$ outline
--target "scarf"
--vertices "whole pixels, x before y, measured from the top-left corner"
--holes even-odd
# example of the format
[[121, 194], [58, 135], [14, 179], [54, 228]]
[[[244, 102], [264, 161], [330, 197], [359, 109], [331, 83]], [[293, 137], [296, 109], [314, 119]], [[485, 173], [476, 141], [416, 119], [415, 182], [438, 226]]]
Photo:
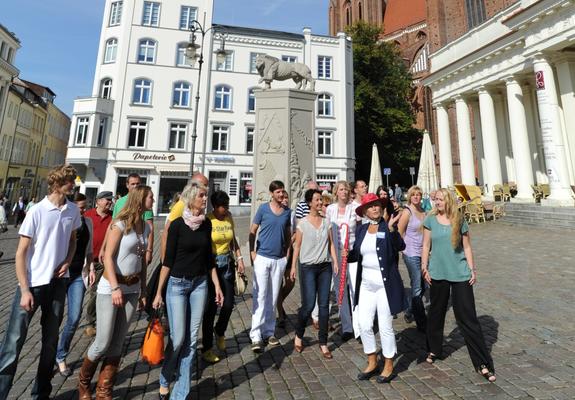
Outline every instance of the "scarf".
[[205, 219], [205, 215], [202, 213], [200, 215], [196, 216], [193, 215], [191, 210], [190, 209], [186, 207], [183, 212], [182, 216], [185, 223], [188, 226], [194, 231], [198, 229]]

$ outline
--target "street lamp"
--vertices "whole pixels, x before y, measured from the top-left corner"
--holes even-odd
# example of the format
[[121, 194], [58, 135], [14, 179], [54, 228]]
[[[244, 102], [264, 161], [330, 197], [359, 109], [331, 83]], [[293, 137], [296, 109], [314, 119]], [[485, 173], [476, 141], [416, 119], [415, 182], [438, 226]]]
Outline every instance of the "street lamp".
[[[194, 116], [193, 123], [192, 142], [189, 177], [193, 177], [194, 170], [195, 149], [196, 145], [198, 117], [200, 94], [200, 90], [202, 67], [204, 61], [203, 56], [203, 47], [205, 35], [214, 28], [214, 34], [218, 36], [221, 40], [221, 44], [219, 49], [215, 51], [216, 57], [218, 63], [224, 63], [229, 52], [225, 50], [225, 40], [227, 33], [220, 28], [213, 26], [205, 30], [199, 21], [193, 20], [190, 24], [189, 29], [191, 33], [189, 42], [186, 48], [185, 53], [187, 63], [193, 67], [197, 61], [198, 65], [198, 73], [196, 90]], [[196, 34], [201, 35], [201, 39], [200, 44], [196, 43]]]

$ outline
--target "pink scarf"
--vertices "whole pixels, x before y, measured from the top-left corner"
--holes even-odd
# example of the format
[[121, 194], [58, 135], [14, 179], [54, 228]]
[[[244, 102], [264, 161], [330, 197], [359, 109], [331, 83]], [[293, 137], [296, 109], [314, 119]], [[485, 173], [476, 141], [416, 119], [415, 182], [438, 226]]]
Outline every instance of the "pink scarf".
[[185, 223], [188, 226], [194, 231], [198, 229], [205, 219], [205, 215], [202, 213], [200, 215], [196, 216], [193, 215], [191, 210], [190, 209], [186, 207], [183, 212], [182, 216]]

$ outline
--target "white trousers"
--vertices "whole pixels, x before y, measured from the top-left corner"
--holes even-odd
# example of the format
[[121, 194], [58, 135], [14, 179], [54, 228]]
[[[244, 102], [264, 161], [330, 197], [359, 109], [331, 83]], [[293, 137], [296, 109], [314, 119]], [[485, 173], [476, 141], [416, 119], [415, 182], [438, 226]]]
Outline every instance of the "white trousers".
[[275, 311], [280, 288], [287, 263], [286, 257], [279, 259], [273, 259], [257, 255], [253, 264], [254, 271], [253, 278], [253, 290], [252, 299], [253, 303], [252, 316], [252, 323], [250, 333], [250, 338], [252, 342], [260, 341], [274, 335], [275, 331], [276, 316]]
[[373, 330], [374, 319], [377, 312], [382, 353], [385, 358], [393, 358], [397, 351], [394, 331], [392, 326], [393, 316], [391, 315], [385, 289], [383, 282], [370, 282], [362, 279], [359, 301], [357, 309], [361, 339], [363, 344], [364, 351], [367, 355], [377, 352], [377, 346], [375, 336]]

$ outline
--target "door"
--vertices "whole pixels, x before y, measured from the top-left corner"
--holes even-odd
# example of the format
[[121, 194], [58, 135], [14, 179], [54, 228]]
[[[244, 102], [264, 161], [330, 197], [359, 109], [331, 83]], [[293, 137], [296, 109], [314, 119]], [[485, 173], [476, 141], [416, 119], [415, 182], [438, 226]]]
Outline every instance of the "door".
[[221, 190], [227, 192], [228, 189], [227, 184], [227, 172], [223, 171], [210, 171], [209, 174], [210, 193], [217, 190]]

